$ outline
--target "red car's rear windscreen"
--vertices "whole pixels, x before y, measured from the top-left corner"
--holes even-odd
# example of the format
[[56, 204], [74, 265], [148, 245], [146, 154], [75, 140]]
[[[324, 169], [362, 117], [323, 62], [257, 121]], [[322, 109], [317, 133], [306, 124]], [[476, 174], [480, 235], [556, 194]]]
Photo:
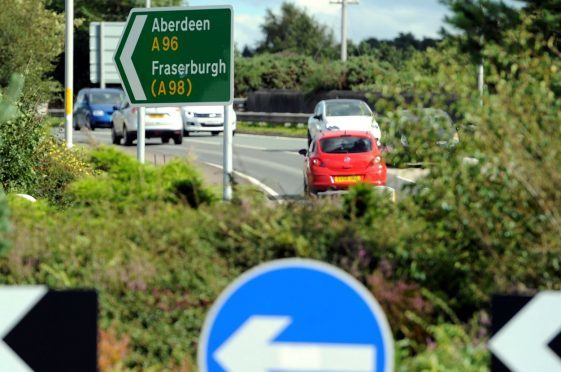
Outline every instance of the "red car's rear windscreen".
[[346, 136], [340, 137], [327, 138], [320, 140], [320, 145], [322, 152], [331, 154], [346, 153], [364, 153], [372, 151], [372, 143], [370, 139], [365, 137], [359, 137]]

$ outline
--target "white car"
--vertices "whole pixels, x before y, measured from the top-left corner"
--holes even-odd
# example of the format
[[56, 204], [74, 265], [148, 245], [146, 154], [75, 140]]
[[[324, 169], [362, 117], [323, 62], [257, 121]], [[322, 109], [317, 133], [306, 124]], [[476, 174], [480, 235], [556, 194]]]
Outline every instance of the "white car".
[[308, 146], [317, 134], [325, 131], [336, 130], [347, 130], [370, 131], [377, 140], [379, 146], [382, 137], [379, 125], [375, 119], [373, 113], [369, 107], [364, 101], [356, 99], [330, 99], [320, 101], [316, 106], [313, 114], [308, 121]]
[[[211, 132], [212, 135], [218, 135], [219, 133], [224, 131], [224, 106], [220, 105], [216, 105], [214, 106], [186, 106], [182, 107], [183, 127], [185, 137], [188, 136], [193, 132]], [[231, 125], [231, 129], [235, 134], [237, 117], [232, 105], [229, 105], [229, 118]]]
[[[145, 138], [161, 138], [162, 143], [168, 143], [171, 138], [177, 146], [183, 142], [182, 120], [180, 107], [155, 107], [145, 109]], [[125, 101], [119, 107], [115, 107], [115, 110], [112, 115], [112, 144], [120, 144], [122, 139], [125, 146], [130, 146], [137, 137], [138, 108], [130, 106], [129, 102]]]

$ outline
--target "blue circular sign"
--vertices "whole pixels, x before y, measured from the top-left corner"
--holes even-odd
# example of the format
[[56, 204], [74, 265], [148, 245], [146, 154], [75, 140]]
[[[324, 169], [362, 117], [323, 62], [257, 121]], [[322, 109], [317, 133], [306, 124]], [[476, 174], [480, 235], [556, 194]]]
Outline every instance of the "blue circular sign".
[[380, 306], [365, 287], [350, 275], [333, 266], [313, 260], [297, 259], [285, 259], [270, 262], [256, 267], [243, 274], [222, 293], [212, 307], [203, 326], [198, 353], [198, 364], [201, 372], [214, 371], [251, 372], [263, 371], [393, 371], [393, 340], [388, 323]]

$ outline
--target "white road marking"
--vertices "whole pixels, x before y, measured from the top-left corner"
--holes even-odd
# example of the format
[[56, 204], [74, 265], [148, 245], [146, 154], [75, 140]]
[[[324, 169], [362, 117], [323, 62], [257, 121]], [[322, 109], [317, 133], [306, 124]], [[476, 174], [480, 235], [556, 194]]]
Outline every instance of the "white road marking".
[[[266, 185], [253, 177], [250, 176], [240, 172], [234, 170], [234, 173], [238, 176], [247, 180], [251, 183], [259, 187], [265, 191], [266, 193], [275, 198], [279, 196], [279, 194], [271, 188]], [[216, 168], [223, 169], [223, 166], [216, 164], [208, 162], [204, 163], [208, 165]]]
[[[222, 142], [218, 143], [214, 142], [209, 142], [202, 140], [193, 140], [189, 139], [184, 143], [193, 143], [209, 145], [218, 146], [222, 146], [223, 144]], [[237, 148], [242, 148], [256, 150], [266, 150], [266, 148], [262, 147], [247, 145], [235, 144], [234, 142], [233, 146]]]
[[234, 147], [238, 148], [242, 148], [256, 150], [258, 150], [262, 151], [267, 149], [263, 147], [262, 147], [247, 145], [240, 145], [234, 144]]
[[417, 182], [413, 180], [402, 176], [397, 176], [397, 178], [403, 181], [410, 183], [415, 183]]

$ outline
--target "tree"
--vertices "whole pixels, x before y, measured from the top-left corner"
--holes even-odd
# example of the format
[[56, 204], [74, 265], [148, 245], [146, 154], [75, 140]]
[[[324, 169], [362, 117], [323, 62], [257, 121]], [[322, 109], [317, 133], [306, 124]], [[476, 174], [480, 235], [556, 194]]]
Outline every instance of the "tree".
[[45, 9], [42, 0], [14, 0], [12, 1], [2, 1], [2, 8], [0, 15], [0, 87], [7, 85], [13, 73], [20, 73], [24, 75], [26, 82], [24, 93], [28, 101], [44, 101], [53, 89], [53, 83], [44, 77], [53, 70], [53, 62], [62, 50], [64, 23], [63, 17]]
[[265, 37], [259, 44], [256, 50], [257, 53], [265, 53], [292, 52], [315, 57], [336, 55], [334, 39], [333, 34], [328, 27], [319, 23], [303, 9], [289, 2], [284, 2], [281, 7], [281, 11], [279, 15], [274, 14], [272, 10], [268, 8], [265, 18], [265, 22], [261, 25], [261, 29]]
[[242, 52], [241, 51], [241, 56], [247, 58], [247, 57], [251, 57], [256, 53], [246, 45], [245, 45]]
[[[146, 0], [120, 0], [116, 1], [96, 0], [74, 0], [74, 7], [75, 17], [87, 21], [86, 28], [89, 27], [89, 21], [124, 21], [133, 7], [145, 7]], [[63, 13], [65, 9], [65, 0], [45, 0], [46, 7], [59, 13]], [[176, 6], [181, 4], [183, 0], [153, 0], [151, 3], [153, 7], [170, 6]]]
[[[0, 125], [9, 120], [17, 117], [18, 113], [16, 103], [23, 87], [23, 77], [20, 75], [13, 75], [9, 86], [4, 94], [0, 93]], [[2, 187], [0, 187], [0, 253], [1, 255], [8, 245], [7, 241], [4, 240], [3, 236], [8, 231], [9, 225], [9, 219], [8, 221], [9, 214], [7, 202]], [[0, 147], [2, 146], [3, 140], [0, 130]]]
[[436, 47], [438, 40], [430, 38], [417, 39], [412, 33], [399, 33], [399, 35], [393, 39], [386, 40], [382, 40], [372, 37], [362, 40], [359, 44], [349, 43], [348, 49], [351, 56], [373, 56], [379, 61], [387, 62], [399, 69], [408, 60], [414, 55], [415, 51], [424, 51], [430, 47]]
[[502, 0], [498, 1], [492, 0], [439, 0], [450, 8], [452, 14], [445, 17], [445, 22], [457, 30], [462, 31], [461, 35], [455, 35], [449, 32], [445, 29], [440, 30], [443, 36], [457, 40], [460, 44], [461, 50], [470, 54], [475, 62], [479, 63], [481, 59], [481, 53], [486, 42], [493, 42], [500, 45], [502, 42], [504, 32], [513, 28], [519, 24], [519, 11], [505, 4]]
[[546, 40], [552, 37], [556, 39], [557, 45], [559, 48], [561, 36], [561, 1], [557, 0], [517, 0], [526, 3], [523, 9], [524, 9], [525, 13], [533, 17], [531, 31], [543, 35]]
[[401, 49], [413, 48], [419, 51], [424, 51], [430, 47], [436, 47], [438, 39], [430, 38], [417, 39], [412, 33], [402, 33], [400, 32], [396, 38], [391, 42], [396, 48]]

